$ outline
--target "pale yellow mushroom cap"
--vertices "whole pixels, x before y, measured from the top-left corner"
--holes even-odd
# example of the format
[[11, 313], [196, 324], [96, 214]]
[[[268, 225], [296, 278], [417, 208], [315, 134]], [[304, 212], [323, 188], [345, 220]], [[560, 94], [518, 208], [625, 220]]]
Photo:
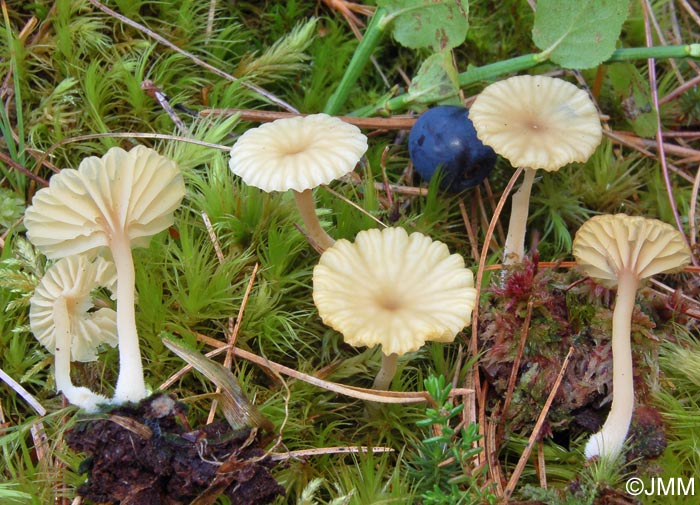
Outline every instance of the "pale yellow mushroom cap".
[[313, 298], [323, 322], [344, 335], [344, 341], [354, 346], [374, 346], [381, 343], [383, 353], [387, 355], [394, 353], [399, 355], [419, 349], [427, 341], [452, 342], [459, 331], [469, 324], [476, 299], [472, 272], [465, 267], [463, 258], [456, 254], [450, 254], [447, 246], [420, 233], [409, 234], [402, 228], [387, 228], [382, 230], [372, 229], [358, 233], [354, 243], [341, 239], [324, 252], [313, 272]]
[[112, 292], [116, 290], [116, 270], [114, 264], [100, 257], [91, 260], [85, 255], [74, 255], [59, 260], [49, 268], [38, 285], [30, 301], [30, 328], [37, 339], [53, 354], [55, 348], [54, 303], [60, 296], [66, 300], [72, 336], [71, 361], [93, 361], [97, 359], [97, 347], [102, 344], [117, 345], [116, 312], [109, 308], [100, 308], [93, 311], [93, 303], [91, 292], [101, 286]]
[[357, 127], [327, 114], [316, 114], [276, 120], [246, 131], [233, 146], [229, 165], [233, 173], [241, 177], [245, 183], [267, 192], [293, 190], [300, 192], [328, 183], [352, 171], [367, 149], [367, 139]]
[[469, 112], [469, 116], [481, 141], [492, 148], [516, 167], [555, 171], [572, 162], [584, 162], [592, 155], [602, 138], [602, 128], [596, 107], [586, 92], [561, 79], [542, 76], [523, 75], [509, 78], [489, 85], [478, 95]]
[[77, 169], [65, 169], [51, 178], [49, 187], [38, 191], [25, 214], [25, 223], [29, 240], [49, 258], [57, 258], [89, 251], [108, 245], [110, 239], [125, 234], [133, 247], [146, 246], [151, 236], [169, 227], [174, 221], [173, 212], [179, 205], [185, 193], [183, 178], [175, 162], [144, 146], [136, 146], [128, 152], [120, 148], [110, 148], [103, 157], [89, 157], [83, 160]]
[[577, 232], [573, 241], [572, 252], [579, 265], [587, 275], [609, 287], [617, 286], [619, 273], [624, 270], [632, 272], [639, 280], [660, 273], [669, 272], [683, 268], [690, 262], [690, 251], [681, 233], [670, 225], [659, 220], [621, 214], [595, 216], [584, 223]]

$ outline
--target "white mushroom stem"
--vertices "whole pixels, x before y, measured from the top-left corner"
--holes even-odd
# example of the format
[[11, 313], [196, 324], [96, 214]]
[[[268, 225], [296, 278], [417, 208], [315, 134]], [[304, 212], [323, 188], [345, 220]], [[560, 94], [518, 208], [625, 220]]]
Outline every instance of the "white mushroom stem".
[[72, 333], [67, 305], [68, 301], [65, 296], [59, 296], [53, 304], [53, 315], [55, 330], [55, 347], [54, 351], [55, 361], [55, 380], [57, 389], [67, 398], [70, 403], [79, 407], [90, 413], [98, 411], [98, 404], [106, 404], [110, 401], [105, 397], [96, 393], [85, 387], [77, 387], [73, 385], [70, 375]]
[[524, 168], [523, 173], [523, 180], [521, 186], [512, 196], [512, 201], [511, 212], [503, 256], [503, 263], [507, 265], [521, 262], [524, 257], [524, 250], [526, 229], [529, 210], [529, 201], [536, 170], [528, 168]]
[[616, 302], [613, 314], [612, 345], [613, 361], [613, 399], [610, 412], [601, 430], [590, 438], [585, 447], [585, 456], [589, 459], [597, 456], [609, 459], [615, 458], [621, 451], [627, 436], [634, 409], [634, 392], [631, 341], [631, 322], [639, 280], [632, 271], [622, 271], [619, 278]]
[[297, 205], [309, 236], [323, 252], [332, 246], [336, 241], [326, 233], [321, 226], [316, 213], [312, 190], [308, 189], [300, 192], [293, 191]]
[[119, 372], [114, 397], [115, 403], [136, 402], [146, 397], [146, 391], [135, 317], [135, 272], [130, 244], [126, 234], [112, 236], [110, 247], [117, 274], [117, 323], [119, 358]]
[[377, 390], [388, 390], [395, 375], [397, 370], [398, 354], [394, 353], [387, 355], [382, 353], [381, 367], [373, 383], [372, 389]]

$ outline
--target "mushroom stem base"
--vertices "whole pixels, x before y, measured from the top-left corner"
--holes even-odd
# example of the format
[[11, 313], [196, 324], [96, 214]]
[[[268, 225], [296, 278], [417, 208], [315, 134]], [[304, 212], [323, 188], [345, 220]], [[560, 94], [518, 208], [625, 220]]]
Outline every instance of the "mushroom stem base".
[[601, 430], [590, 438], [586, 445], [584, 452], [588, 459], [598, 456], [608, 459], [616, 458], [621, 452], [625, 442], [634, 410], [634, 394], [633, 365], [631, 345], [631, 323], [637, 288], [639, 282], [635, 275], [628, 272], [621, 272], [618, 284], [618, 289], [615, 308], [613, 314], [612, 345], [613, 363], [613, 399], [610, 412]]
[[55, 377], [56, 387], [72, 405], [76, 405], [89, 413], [97, 412], [100, 405], [110, 403], [106, 397], [96, 393], [85, 387], [77, 387], [73, 385], [70, 375], [71, 347], [72, 335], [66, 300], [63, 296], [59, 296], [54, 303], [53, 314], [56, 338], [54, 351], [55, 359]]

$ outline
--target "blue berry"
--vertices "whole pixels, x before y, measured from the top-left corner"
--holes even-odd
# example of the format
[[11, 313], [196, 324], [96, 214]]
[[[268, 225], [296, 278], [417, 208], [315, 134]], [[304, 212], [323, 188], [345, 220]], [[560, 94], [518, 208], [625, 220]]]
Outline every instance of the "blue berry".
[[441, 189], [456, 193], [475, 186], [482, 182], [492, 171], [497, 157], [494, 151], [479, 140], [471, 121], [468, 117], [468, 109], [456, 106], [439, 106], [430, 109], [422, 114], [411, 129], [409, 136], [409, 154], [416, 170], [424, 181], [429, 181], [440, 167], [442, 175]]

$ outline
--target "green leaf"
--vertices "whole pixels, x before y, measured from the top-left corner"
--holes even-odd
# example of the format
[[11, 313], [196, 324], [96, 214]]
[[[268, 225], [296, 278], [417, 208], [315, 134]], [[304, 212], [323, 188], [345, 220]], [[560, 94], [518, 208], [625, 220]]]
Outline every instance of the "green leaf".
[[377, 4], [388, 12], [381, 23], [382, 27], [394, 21], [393, 35], [397, 42], [409, 48], [420, 48], [429, 47], [436, 51], [440, 51], [453, 48], [463, 43], [466, 37], [468, 26], [468, 0], [378, 0]]
[[436, 103], [444, 105], [460, 105], [459, 92], [458, 73], [454, 65], [451, 52], [447, 50], [431, 56], [424, 61], [410, 85], [408, 91], [409, 98], [411, 103], [431, 104]]
[[657, 130], [657, 114], [654, 110], [648, 82], [634, 65], [630, 63], [617, 63], [609, 66], [607, 74], [614, 92], [622, 107], [624, 116], [638, 136], [646, 138], [654, 138]]
[[533, 39], [538, 48], [544, 51], [552, 61], [565, 68], [585, 69], [597, 66], [612, 55], [621, 32], [622, 25], [627, 17], [629, 8], [629, 0], [538, 0], [533, 31]]
[[221, 389], [221, 394], [219, 398], [224, 416], [234, 430], [256, 427], [269, 431], [275, 430], [272, 423], [249, 401], [243, 392], [237, 380], [230, 370], [195, 351], [184, 348], [168, 338], [163, 338], [162, 342], [169, 349], [205, 376]]

